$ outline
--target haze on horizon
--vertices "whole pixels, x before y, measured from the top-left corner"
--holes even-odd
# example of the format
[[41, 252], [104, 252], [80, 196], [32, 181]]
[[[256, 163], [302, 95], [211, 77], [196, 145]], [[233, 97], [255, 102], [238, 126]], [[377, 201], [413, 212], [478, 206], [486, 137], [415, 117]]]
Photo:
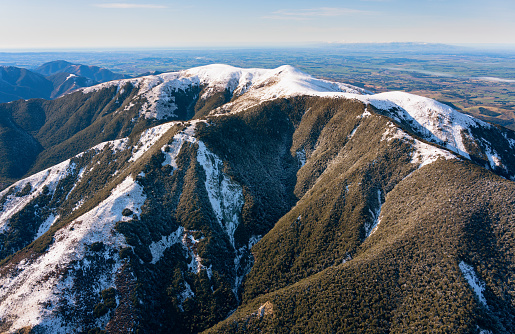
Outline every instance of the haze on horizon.
[[216, 47], [291, 46], [313, 43], [348, 43], [419, 42], [457, 44], [492, 44], [515, 45], [515, 2], [511, 0], [493, 0], [489, 1], [469, 0], [422, 0], [418, 1], [400, 0], [314, 1], [296, 0], [270, 1], [230, 1], [218, 2], [200, 0], [193, 3], [185, 3], [181, 1], [145, 0], [96, 0], [91, 1], [61, 0], [38, 1], [34, 0], [0, 1], [0, 50], [27, 49], [116, 48]]

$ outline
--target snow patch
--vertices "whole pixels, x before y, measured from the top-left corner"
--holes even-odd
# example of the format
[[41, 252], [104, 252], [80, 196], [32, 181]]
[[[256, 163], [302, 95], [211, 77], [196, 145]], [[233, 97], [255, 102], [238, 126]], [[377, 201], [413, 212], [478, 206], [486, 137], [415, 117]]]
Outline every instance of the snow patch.
[[381, 221], [380, 216], [382, 205], [381, 196], [381, 192], [378, 188], [377, 193], [377, 199], [378, 205], [377, 210], [373, 211], [369, 209], [369, 211], [373, 219], [372, 223], [370, 225], [366, 225], [365, 227], [366, 237], [367, 238], [373, 234], [377, 229]]
[[485, 146], [485, 150], [484, 152], [487, 157], [489, 162], [489, 166], [486, 166], [494, 170], [498, 168], [501, 168], [506, 170], [505, 166], [503, 165], [500, 158], [495, 150], [491, 148], [489, 144], [484, 142]]
[[296, 154], [297, 159], [299, 162], [301, 166], [301, 168], [305, 165], [306, 161], [306, 153], [304, 149], [297, 151]]
[[415, 149], [412, 155], [412, 159], [411, 163], [419, 164], [418, 165], [419, 168], [432, 163], [436, 161], [441, 158], [448, 160], [451, 159], [456, 159], [457, 157], [451, 153], [447, 151], [437, 147], [425, 143], [417, 140], [416, 139], [413, 145]]
[[181, 225], [176, 231], [171, 234], [167, 236], [163, 236], [162, 239], [157, 242], [153, 242], [149, 247], [152, 255], [152, 259], [151, 263], [156, 264], [161, 258], [166, 250], [174, 244], [181, 242], [181, 238], [183, 235], [184, 229]]
[[223, 161], [214, 154], [208, 150], [204, 143], [199, 140], [198, 145], [197, 160], [204, 170], [206, 174], [206, 178], [205, 185], [211, 205], [216, 216], [218, 222], [228, 236], [231, 243], [234, 248], [234, 233], [240, 221], [241, 212], [244, 202], [243, 192], [242, 187], [228, 177], [223, 171]]
[[365, 108], [365, 109], [362, 115], [361, 114], [361, 118], [365, 118], [369, 116], [373, 116], [372, 115], [368, 109], [369, 108]]
[[192, 272], [197, 274], [202, 270], [206, 270], [208, 277], [211, 278], [212, 272], [211, 266], [207, 269], [202, 263], [202, 259], [199, 255], [197, 249], [197, 243], [201, 241], [203, 238], [199, 240], [195, 239], [190, 233], [195, 231], [190, 231], [184, 230], [181, 241], [182, 241], [183, 246], [192, 258], [190, 263], [188, 265], [188, 269]]
[[262, 236], [256, 236], [254, 235], [249, 239], [248, 244], [241, 247], [236, 251], [234, 261], [234, 269], [236, 274], [233, 288], [233, 292], [238, 300], [238, 291], [242, 283], [244, 278], [250, 271], [252, 267], [252, 261], [247, 262], [245, 266], [243, 267], [241, 262], [244, 256], [250, 254], [250, 250], [255, 244], [261, 240]]
[[60, 216], [55, 216], [54, 214], [50, 214], [50, 216], [40, 225], [35, 238], [36, 239], [40, 237], [47, 231], [48, 231], [51, 226], [58, 220]]
[[443, 149], [416, 139], [411, 136], [391, 123], [389, 123], [387, 128], [383, 135], [381, 141], [385, 140], [390, 141], [394, 139], [400, 139], [413, 146], [413, 150], [411, 163], [418, 164], [418, 168], [419, 168], [437, 161], [440, 158], [447, 159], [458, 159], [455, 155]]
[[179, 303], [178, 304], [178, 308], [182, 311], [184, 311], [182, 304], [186, 299], [190, 298], [194, 298], [195, 294], [194, 293], [191, 289], [190, 285], [185, 281], [184, 282], [185, 288], [178, 296]]
[[[80, 302], [76, 297], [73, 291], [73, 276], [63, 274], [73, 261], [82, 261], [91, 244], [95, 242], [103, 242], [107, 249], [104, 253], [105, 257], [110, 257], [108, 249], [114, 250], [114, 264], [111, 272], [105, 272], [96, 281], [93, 287], [97, 292], [114, 285], [114, 276], [123, 263], [118, 257], [117, 249], [127, 246], [124, 236], [115, 232], [113, 228], [116, 222], [122, 219], [122, 210], [127, 207], [140, 208], [145, 200], [142, 187], [129, 176], [112, 191], [110, 196], [93, 209], [75, 220], [67, 227], [56, 232], [54, 236], [54, 242], [49, 248], [47, 252], [35, 259], [21, 262], [7, 275], [0, 277], [0, 296], [3, 296], [0, 303], [0, 318], [13, 320], [12, 329], [38, 325], [49, 328], [55, 333], [68, 333], [73, 331], [73, 327], [78, 324], [69, 324], [62, 321], [55, 309], [62, 298], [68, 299], [69, 304], [76, 305]], [[89, 266], [84, 261], [83, 266]]]
[[478, 332], [479, 330], [479, 334], [493, 334], [493, 332], [489, 330], [483, 329], [478, 326], [477, 327]]
[[132, 155], [128, 162], [133, 162], [137, 160], [152, 146], [169, 130], [177, 123], [175, 122], [171, 122], [150, 128], [146, 130], [142, 133], [138, 142], [133, 149]]
[[175, 135], [172, 140], [172, 143], [164, 146], [160, 149], [165, 156], [165, 161], [161, 164], [164, 166], [169, 165], [173, 167], [172, 173], [177, 168], [176, 159], [182, 147], [185, 142], [193, 143], [198, 142], [194, 136], [196, 127], [199, 122], [204, 122], [206, 121], [195, 120], [189, 122], [190, 125], [180, 132]]
[[478, 299], [484, 306], [488, 308], [486, 300], [483, 294], [486, 285], [483, 281], [478, 278], [475, 271], [472, 266], [465, 263], [462, 260], [459, 264], [459, 267], [468, 283], [471, 288]]
[[[70, 162], [70, 158], [68, 160], [33, 175], [15, 183], [15, 184], [10, 187], [15, 187], [15, 192], [7, 197], [7, 199], [3, 206], [3, 210], [0, 213], [0, 233], [4, 232], [8, 226], [8, 222], [10, 217], [21, 210], [33, 200], [33, 199], [42, 194], [44, 188], [48, 187], [49, 192], [53, 193], [59, 181], [75, 171], [76, 166]], [[29, 182], [32, 186], [32, 190], [30, 194], [22, 197], [16, 197], [16, 192], [21, 191]], [[7, 188], [0, 193], [0, 198], [8, 192]]]

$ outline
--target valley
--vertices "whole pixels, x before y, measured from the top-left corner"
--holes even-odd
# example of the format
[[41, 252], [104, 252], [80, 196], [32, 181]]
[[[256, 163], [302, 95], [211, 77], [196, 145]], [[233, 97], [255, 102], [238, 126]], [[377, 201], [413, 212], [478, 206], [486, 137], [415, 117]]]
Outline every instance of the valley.
[[371, 92], [369, 85], [320, 79], [289, 65], [268, 69], [212, 64], [172, 72], [111, 81], [80, 89], [53, 100], [20, 100], [0, 105], [0, 152], [5, 163], [0, 171], [6, 186], [0, 193], [0, 331], [11, 333], [154, 333], [365, 332], [416, 333], [424, 331], [462, 333], [509, 333], [515, 330], [514, 286], [515, 206], [515, 131], [477, 119], [428, 97], [397, 91]]

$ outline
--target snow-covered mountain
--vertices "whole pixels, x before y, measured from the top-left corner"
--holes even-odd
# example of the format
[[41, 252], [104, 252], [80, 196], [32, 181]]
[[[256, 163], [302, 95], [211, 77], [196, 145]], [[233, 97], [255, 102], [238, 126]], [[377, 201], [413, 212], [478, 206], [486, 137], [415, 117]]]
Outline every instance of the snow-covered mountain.
[[[380, 332], [388, 327], [403, 332], [410, 323], [427, 330], [440, 321], [445, 327], [508, 332], [514, 329], [511, 272], [503, 269], [515, 265], [510, 249], [515, 221], [513, 197], [515, 172], [515, 132], [471, 118], [431, 99], [400, 92], [374, 94], [350, 85], [317, 79], [286, 65], [275, 69], [242, 69], [224, 65], [211, 65], [183, 71], [107, 82], [76, 92], [39, 106], [45, 121], [32, 126], [30, 134], [44, 147], [32, 168], [33, 173], [0, 192], [0, 331], [30, 330], [37, 333], [130, 332], [194, 333], [209, 329], [214, 332], [264, 331], [359, 331], [362, 325]], [[361, 321], [348, 316], [348, 324], [314, 322], [321, 327], [313, 328], [304, 319], [318, 319], [331, 310], [329, 305], [371, 313]], [[441, 305], [438, 316], [421, 327], [412, 320], [424, 314], [427, 303]], [[366, 306], [386, 290], [391, 302], [382, 313]], [[434, 279], [446, 277], [437, 288], [424, 280], [426, 269], [439, 267]], [[23, 103], [0, 106], [5, 115], [21, 115]], [[322, 305], [313, 291], [331, 291]], [[362, 303], [354, 306], [349, 290], [358, 291]], [[470, 276], [484, 289], [478, 298]], [[458, 313], [453, 311], [458, 304], [466, 310], [482, 310]], [[402, 309], [411, 307], [415, 313], [410, 318]], [[42, 168], [59, 159], [65, 160], [48, 168]], [[373, 278], [369, 286], [356, 283]], [[457, 290], [460, 294], [459, 304], [453, 296]], [[425, 284], [429, 292], [418, 295]], [[479, 242], [475, 236], [487, 233]], [[390, 270], [400, 268], [394, 276]]]

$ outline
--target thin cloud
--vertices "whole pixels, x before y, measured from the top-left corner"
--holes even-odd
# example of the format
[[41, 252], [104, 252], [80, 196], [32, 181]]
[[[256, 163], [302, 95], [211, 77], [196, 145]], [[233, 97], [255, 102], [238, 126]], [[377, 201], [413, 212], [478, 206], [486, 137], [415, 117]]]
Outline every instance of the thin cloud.
[[292, 10], [279, 10], [274, 12], [270, 15], [263, 17], [269, 19], [296, 20], [306, 20], [323, 17], [334, 17], [347, 15], [354, 14], [367, 14], [371, 12], [347, 8], [340, 8], [323, 7], [319, 8], [306, 9]]
[[149, 9], [160, 9], [167, 8], [167, 7], [162, 5], [148, 4], [139, 4], [119, 3], [106, 3], [104, 4], [95, 4], [94, 6], [102, 8], [121, 9], [142, 9], [140, 8]]

